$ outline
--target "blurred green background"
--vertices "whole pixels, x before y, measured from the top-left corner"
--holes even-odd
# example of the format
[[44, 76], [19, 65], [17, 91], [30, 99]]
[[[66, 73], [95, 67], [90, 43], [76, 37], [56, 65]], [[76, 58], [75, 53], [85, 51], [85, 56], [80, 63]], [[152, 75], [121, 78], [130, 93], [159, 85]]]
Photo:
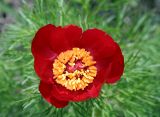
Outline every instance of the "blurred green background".
[[[160, 117], [160, 37], [160, 0], [1, 0], [0, 3], [0, 117]], [[46, 102], [40, 95], [38, 90], [39, 80], [34, 71], [33, 64], [33, 60], [30, 49], [31, 45], [31, 41], [36, 31], [42, 26], [49, 23], [60, 25], [75, 24], [82, 27], [84, 30], [95, 27], [103, 30], [110, 34], [121, 47], [125, 58], [125, 71], [120, 81], [113, 85], [104, 85], [100, 95], [98, 98], [76, 103], [72, 102], [66, 107], [62, 109], [57, 109]]]

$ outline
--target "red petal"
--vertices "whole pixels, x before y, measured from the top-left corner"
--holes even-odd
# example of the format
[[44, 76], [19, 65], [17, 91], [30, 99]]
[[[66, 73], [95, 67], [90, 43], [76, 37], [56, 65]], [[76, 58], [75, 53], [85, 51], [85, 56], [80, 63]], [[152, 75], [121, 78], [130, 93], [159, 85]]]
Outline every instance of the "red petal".
[[69, 43], [70, 47], [73, 47], [71, 48], [76, 47], [79, 45], [80, 39], [82, 35], [82, 29], [80, 27], [73, 25], [69, 25], [64, 27], [65, 35]]
[[63, 108], [68, 105], [68, 101], [62, 101], [55, 99], [57, 98], [51, 97], [51, 104], [55, 106], [57, 108]]
[[[62, 86], [58, 84], [56, 84], [52, 87], [54, 87], [53, 90], [52, 95], [55, 95], [57, 99], [67, 101], [67, 100], [72, 101], [80, 101], [85, 100], [89, 98], [90, 98], [86, 90], [71, 91]], [[79, 97], [78, 99], [76, 98]]]
[[56, 28], [54, 25], [50, 24], [47, 25], [39, 29], [34, 38], [32, 42], [32, 48], [31, 46], [33, 56], [36, 57], [50, 58], [51, 57], [55, 54], [54, 53], [49, 45], [49, 41], [51, 37], [52, 31], [53, 33]]
[[111, 37], [104, 32], [100, 30], [96, 29], [90, 29], [86, 31], [82, 34], [82, 37], [80, 45], [81, 47], [85, 48], [91, 52], [94, 57], [95, 60], [97, 61], [101, 61], [100, 63], [104, 64], [102, 63], [107, 60], [109, 58], [113, 56], [116, 50], [116, 46], [115, 43]]
[[53, 79], [53, 74], [52, 70], [53, 66], [52, 63], [53, 65], [53, 60], [49, 60], [42, 58], [38, 57], [40, 58], [35, 58], [34, 63], [34, 68], [37, 74], [40, 78], [42, 80], [49, 81], [47, 80]]
[[59, 53], [66, 50], [72, 49], [72, 48], [77, 46], [75, 45], [78, 45], [80, 38], [82, 34], [82, 29], [80, 27], [72, 25], [68, 25], [68, 26], [63, 27], [65, 28], [59, 27], [52, 33], [52, 39], [50, 40], [50, 44], [53, 50], [57, 52], [58, 53]]
[[114, 83], [119, 80], [120, 80], [121, 77], [123, 73], [124, 69], [124, 59], [120, 48], [117, 43], [117, 50], [115, 55], [112, 61], [109, 66], [110, 70], [109, 69], [109, 73], [106, 80], [106, 83]]
[[35, 70], [39, 77], [42, 79], [48, 80], [51, 76], [52, 78], [52, 67], [53, 61], [57, 55], [57, 53], [59, 53], [68, 49], [72, 49], [71, 48], [72, 45], [74, 48], [74, 44], [77, 43], [80, 38], [82, 33], [82, 29], [77, 26], [71, 25], [64, 27], [65, 28], [59, 27], [56, 28], [56, 27], [50, 24], [46, 26], [45, 26], [40, 29], [39, 30], [33, 40], [32, 45], [32, 52], [34, 56], [35, 60], [34, 65]]
[[53, 32], [52, 33], [49, 45], [50, 45], [53, 51], [59, 54], [61, 52], [66, 50], [71, 49], [68, 42], [67, 38], [65, 36], [65, 32], [63, 28], [61, 27], [57, 27], [55, 31]]
[[52, 96], [52, 92], [51, 94], [53, 86], [53, 84], [49, 83], [48, 83], [41, 81], [39, 86], [39, 90], [41, 94], [46, 100], [47, 101], [53, 105], [58, 108], [62, 108], [68, 105], [68, 101], [62, 101], [57, 99], [56, 97]]
[[104, 32], [100, 30], [96, 29], [89, 29], [83, 33], [80, 45], [81, 47], [86, 48], [90, 51], [94, 58], [97, 62], [97, 64], [99, 67], [100, 68], [107, 69], [104, 72], [104, 74], [108, 74], [106, 77], [107, 83], [113, 83], [120, 79], [120, 78], [123, 73], [124, 67], [124, 63], [123, 56], [119, 47], [118, 44], [115, 43], [111, 37]]

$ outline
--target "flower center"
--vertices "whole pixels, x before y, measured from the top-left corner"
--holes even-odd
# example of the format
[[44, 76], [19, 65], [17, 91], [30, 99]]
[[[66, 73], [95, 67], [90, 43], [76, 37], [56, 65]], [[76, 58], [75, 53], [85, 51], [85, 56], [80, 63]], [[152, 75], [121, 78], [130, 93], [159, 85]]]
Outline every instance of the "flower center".
[[97, 74], [97, 68], [95, 67], [96, 61], [94, 61], [92, 56], [90, 54], [90, 52], [89, 52], [84, 49], [76, 48], [71, 49], [73, 50], [68, 50], [64, 52], [61, 52], [55, 60], [53, 64], [53, 71], [54, 77], [53, 77], [58, 84], [60, 84], [70, 90], [84, 90], [84, 88], [88, 86], [91, 82], [92, 83]]

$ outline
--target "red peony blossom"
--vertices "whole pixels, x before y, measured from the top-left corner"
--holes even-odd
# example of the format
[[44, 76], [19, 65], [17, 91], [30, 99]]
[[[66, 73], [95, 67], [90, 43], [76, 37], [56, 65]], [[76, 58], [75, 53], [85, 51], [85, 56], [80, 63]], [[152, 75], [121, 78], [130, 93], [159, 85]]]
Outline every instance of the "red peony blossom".
[[83, 32], [81, 28], [77, 26], [73, 25], [69, 25], [64, 27], [59, 26], [57, 27], [51, 24], [49, 24], [39, 29], [34, 38], [32, 42], [32, 53], [34, 57], [34, 67], [37, 74], [40, 78], [39, 90], [41, 94], [47, 101], [53, 105], [58, 108], [62, 108], [66, 106], [69, 101], [81, 101], [97, 97], [99, 94], [101, 88], [104, 83], [114, 83], [118, 81], [123, 73], [124, 67], [124, 61], [122, 53], [120, 48], [116, 42], [107, 34], [103, 31], [95, 28], [93, 29], [89, 29]]

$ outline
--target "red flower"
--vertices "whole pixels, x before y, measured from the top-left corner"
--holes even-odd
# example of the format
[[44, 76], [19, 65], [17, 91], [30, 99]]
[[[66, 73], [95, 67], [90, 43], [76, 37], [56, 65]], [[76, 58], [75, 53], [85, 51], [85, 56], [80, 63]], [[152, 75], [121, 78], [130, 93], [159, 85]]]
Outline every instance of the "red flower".
[[57, 27], [51, 24], [49, 24], [39, 29], [34, 38], [32, 42], [32, 53], [34, 57], [34, 67], [37, 74], [40, 78], [40, 83], [39, 90], [43, 97], [50, 103], [56, 107], [59, 108], [65, 107], [69, 101], [82, 101], [87, 99], [94, 98], [98, 96], [101, 88], [104, 83], [114, 83], [118, 81], [123, 73], [124, 67], [124, 61], [122, 53], [120, 48], [116, 42], [114, 42], [112, 38], [107, 34], [101, 30], [97, 29], [89, 29], [83, 32], [81, 28], [77, 26], [73, 25], [62, 27]]

